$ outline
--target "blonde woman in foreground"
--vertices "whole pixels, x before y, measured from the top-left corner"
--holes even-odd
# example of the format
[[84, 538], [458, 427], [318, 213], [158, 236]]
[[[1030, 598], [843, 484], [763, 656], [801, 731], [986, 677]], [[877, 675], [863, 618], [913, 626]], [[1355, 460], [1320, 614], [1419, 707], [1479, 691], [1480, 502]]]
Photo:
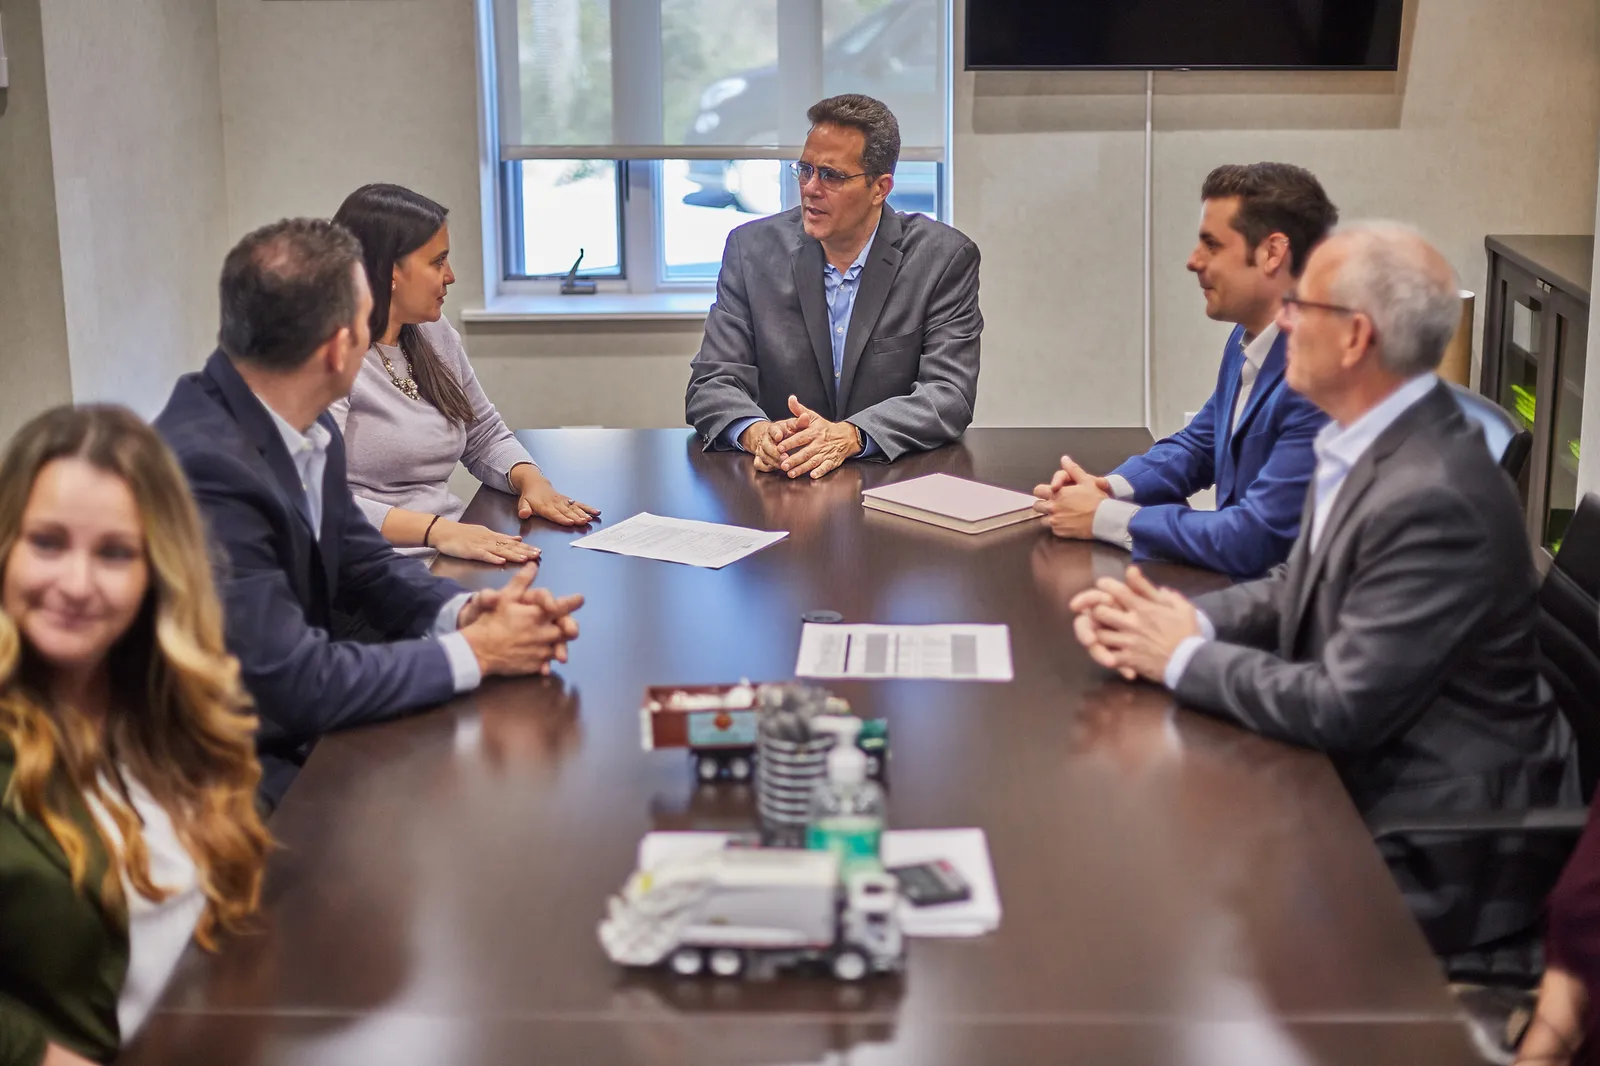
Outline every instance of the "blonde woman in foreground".
[[0, 944], [0, 1066], [65, 1066], [109, 1061], [141, 1027], [191, 937], [215, 951], [219, 932], [237, 930], [258, 907], [263, 865], [271, 841], [253, 803], [260, 772], [237, 662], [224, 651], [222, 620], [199, 516], [181, 471], [157, 435], [129, 411], [116, 407], [62, 407], [35, 418], [16, 435], [0, 462]]

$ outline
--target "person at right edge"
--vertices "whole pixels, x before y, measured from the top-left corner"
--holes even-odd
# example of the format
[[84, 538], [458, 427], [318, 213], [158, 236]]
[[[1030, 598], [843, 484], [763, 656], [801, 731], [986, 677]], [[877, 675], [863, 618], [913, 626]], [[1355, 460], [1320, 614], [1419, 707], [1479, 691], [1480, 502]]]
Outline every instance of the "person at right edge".
[[[1296, 293], [1286, 294], [1278, 324], [1289, 336], [1286, 382], [1329, 414], [1331, 421], [1316, 439], [1317, 467], [1290, 559], [1265, 578], [1198, 596], [1193, 602], [1129, 567], [1126, 582], [1106, 577], [1074, 600], [1076, 634], [1096, 663], [1167, 686], [1182, 704], [1273, 739], [1327, 754], [1361, 816], [1373, 825], [1415, 817], [1580, 806], [1575, 739], [1540, 673], [1537, 642], [1538, 578], [1515, 489], [1436, 370], [1460, 316], [1457, 278], [1445, 258], [1414, 230], [1396, 223], [1371, 223], [1339, 230], [1314, 251]], [[1486, 955], [1512, 956], [1537, 942], [1542, 904], [1570, 848], [1569, 839], [1397, 832], [1378, 837], [1377, 847], [1443, 967], [1452, 976], [1470, 975]]]
[[[1338, 219], [1337, 211], [1312, 173], [1290, 164], [1266, 162], [1216, 167], [1204, 182], [1198, 240], [1186, 266], [1199, 280], [1209, 319], [1237, 324], [1225, 346], [1214, 391], [1188, 425], [1099, 478], [1064, 456], [1049, 483], [1035, 487], [1036, 507], [1057, 537], [1100, 540], [1132, 551], [1135, 560], [1155, 559], [1182, 562], [1242, 578], [1257, 577], [1286, 558], [1299, 530], [1300, 511], [1314, 466], [1313, 439], [1327, 422], [1326, 414], [1283, 383], [1287, 339], [1276, 325], [1283, 295], [1292, 290], [1312, 251]], [[1190, 508], [1187, 498], [1214, 486], [1215, 510]]]
[[[1545, 953], [1546, 968], [1539, 985], [1537, 1003], [1518, 1050], [1516, 1066], [1600, 1066], [1600, 815], [1592, 804], [1589, 819], [1572, 855], [1547, 902]], [[1600, 693], [1593, 693], [1591, 699], [1600, 701]]]
[[326, 220], [288, 219], [251, 232], [227, 255], [221, 275], [219, 348], [200, 371], [181, 378], [155, 424], [179, 460], [220, 551], [218, 583], [226, 610], [226, 638], [260, 717], [261, 800], [275, 807], [320, 735], [422, 709], [479, 686], [484, 676], [546, 673], [552, 660], [565, 661], [566, 642], [577, 637], [578, 595], [557, 600], [545, 589], [529, 589], [537, 564], [528, 564], [501, 590], [469, 591], [395, 551], [357, 506], [348, 484], [343, 438], [328, 407], [348, 395], [370, 345], [369, 320], [373, 303], [359, 243], [345, 228]]

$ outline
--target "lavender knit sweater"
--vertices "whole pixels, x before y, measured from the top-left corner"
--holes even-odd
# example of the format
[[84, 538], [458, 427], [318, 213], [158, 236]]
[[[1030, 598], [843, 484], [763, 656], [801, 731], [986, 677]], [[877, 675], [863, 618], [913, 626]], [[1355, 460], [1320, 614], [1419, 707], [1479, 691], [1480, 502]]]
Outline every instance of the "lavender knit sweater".
[[[330, 408], [345, 437], [349, 484], [362, 510], [379, 530], [392, 506], [458, 520], [466, 505], [448, 490], [448, 480], [458, 460], [480, 481], [502, 491], [510, 491], [509, 471], [516, 463], [533, 461], [485, 395], [470, 365], [458, 332], [442, 317], [438, 322], [419, 325], [445, 369], [460, 381], [477, 418], [469, 427], [454, 425], [425, 400], [412, 400], [399, 390], [385, 370], [378, 349], [387, 354], [398, 375], [405, 377], [409, 364], [397, 346], [376, 345], [367, 352], [348, 399]], [[432, 554], [427, 548], [399, 549], [407, 554]]]

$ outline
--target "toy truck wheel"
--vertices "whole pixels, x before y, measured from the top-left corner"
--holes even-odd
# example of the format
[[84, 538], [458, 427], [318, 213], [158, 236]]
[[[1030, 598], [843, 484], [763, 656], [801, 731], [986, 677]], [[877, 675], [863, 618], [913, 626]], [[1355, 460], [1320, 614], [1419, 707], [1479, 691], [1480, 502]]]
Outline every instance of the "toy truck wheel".
[[731, 779], [738, 782], [746, 782], [750, 780], [752, 771], [751, 759], [744, 756], [735, 756], [728, 761], [727, 766], [728, 772]]
[[699, 779], [703, 782], [713, 782], [719, 778], [721, 771], [721, 765], [714, 755], [702, 754], [696, 757], [696, 772]]
[[835, 954], [832, 961], [832, 973], [836, 979], [848, 982], [858, 981], [865, 977], [869, 969], [868, 961], [860, 951], [852, 948], [845, 948]]
[[738, 976], [744, 968], [744, 957], [740, 951], [730, 948], [720, 948], [711, 952], [708, 961], [709, 970], [718, 977], [729, 978]]
[[669, 958], [668, 963], [670, 970], [678, 976], [689, 977], [699, 975], [704, 965], [704, 959], [700, 950], [685, 947], [675, 950]]

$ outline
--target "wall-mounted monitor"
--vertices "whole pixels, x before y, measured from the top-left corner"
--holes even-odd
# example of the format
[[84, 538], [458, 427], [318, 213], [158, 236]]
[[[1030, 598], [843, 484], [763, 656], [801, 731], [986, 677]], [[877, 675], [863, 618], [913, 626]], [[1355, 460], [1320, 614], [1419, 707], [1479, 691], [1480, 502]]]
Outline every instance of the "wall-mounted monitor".
[[1404, 0], [966, 0], [966, 69], [1259, 69], [1396, 70], [1398, 63]]

